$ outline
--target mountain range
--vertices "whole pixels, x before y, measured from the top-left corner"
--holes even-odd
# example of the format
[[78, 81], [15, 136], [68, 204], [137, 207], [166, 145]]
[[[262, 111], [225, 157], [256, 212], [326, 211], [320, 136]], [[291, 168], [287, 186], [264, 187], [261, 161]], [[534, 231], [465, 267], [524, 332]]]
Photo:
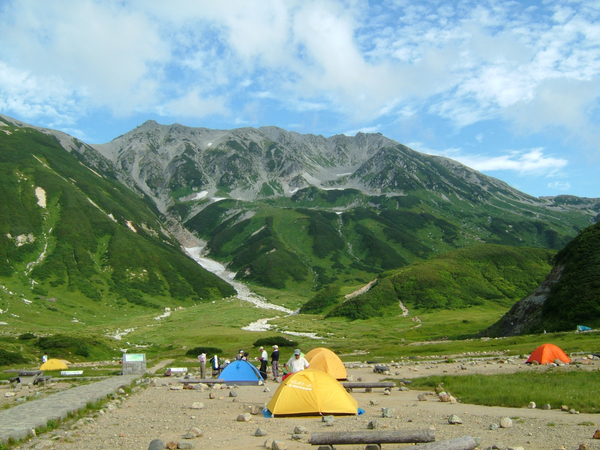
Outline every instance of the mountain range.
[[[0, 205], [0, 276], [6, 285], [47, 299], [61, 295], [74, 305], [81, 296], [98, 305], [132, 305], [143, 309], [203, 302], [235, 294], [232, 286], [203, 269], [184, 253], [184, 247], [203, 247], [204, 253], [226, 265], [239, 279], [265, 288], [300, 292], [307, 300], [325, 286], [336, 285], [357, 288], [384, 274], [437, 258], [446, 252], [488, 244], [557, 251], [600, 218], [600, 200], [567, 196], [534, 198], [448, 158], [422, 154], [377, 133], [325, 137], [291, 132], [275, 127], [214, 130], [148, 122], [108, 143], [94, 146], [57, 131], [32, 126], [0, 115], [1, 188], [4, 200]], [[432, 301], [420, 308], [464, 307]], [[535, 254], [539, 261], [548, 260], [548, 255]]]

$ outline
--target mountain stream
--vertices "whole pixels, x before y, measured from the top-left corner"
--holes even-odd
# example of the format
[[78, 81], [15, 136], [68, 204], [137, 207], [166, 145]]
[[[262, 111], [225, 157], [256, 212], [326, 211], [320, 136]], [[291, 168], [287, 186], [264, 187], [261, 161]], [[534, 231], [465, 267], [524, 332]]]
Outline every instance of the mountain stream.
[[[270, 303], [263, 297], [251, 291], [245, 284], [234, 280], [235, 273], [228, 270], [223, 264], [208, 258], [203, 255], [204, 246], [198, 246], [196, 247], [185, 247], [185, 251], [200, 265], [205, 269], [219, 277], [234, 287], [240, 300], [250, 302], [259, 308], [279, 311], [286, 314], [287, 316], [296, 314], [297, 312], [279, 305]], [[242, 328], [242, 330], [251, 331], [266, 331], [275, 327], [267, 322], [271, 320], [279, 318], [280, 316], [260, 319]], [[324, 339], [313, 333], [296, 332], [284, 330], [278, 330], [279, 332], [296, 336], [303, 336], [315, 339]]]

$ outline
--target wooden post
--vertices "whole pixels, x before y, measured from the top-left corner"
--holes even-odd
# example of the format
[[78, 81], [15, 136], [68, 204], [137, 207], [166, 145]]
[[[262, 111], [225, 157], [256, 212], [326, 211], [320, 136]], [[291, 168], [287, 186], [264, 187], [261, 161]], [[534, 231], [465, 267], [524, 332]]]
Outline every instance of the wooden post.
[[311, 445], [333, 445], [337, 444], [341, 445], [350, 444], [372, 444], [395, 443], [416, 443], [431, 442], [435, 441], [435, 430], [431, 429], [424, 429], [422, 430], [412, 430], [382, 431], [378, 430], [368, 431], [323, 432], [319, 433], [313, 433], [310, 439]]
[[472, 450], [480, 445], [480, 439], [469, 436], [464, 436], [464, 437], [430, 443], [415, 446], [411, 447], [411, 450]]

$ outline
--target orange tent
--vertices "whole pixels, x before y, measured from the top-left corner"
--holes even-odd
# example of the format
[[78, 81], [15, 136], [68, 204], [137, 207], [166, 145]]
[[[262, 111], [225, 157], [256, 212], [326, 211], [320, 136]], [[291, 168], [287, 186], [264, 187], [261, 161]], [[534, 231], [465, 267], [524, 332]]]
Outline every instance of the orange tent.
[[541, 364], [545, 364], [552, 363], [557, 359], [566, 364], [570, 363], [571, 361], [564, 351], [557, 346], [552, 344], [547, 343], [540, 346], [532, 353], [526, 363], [530, 363], [536, 361]]
[[343, 363], [339, 357], [332, 351], [326, 348], [315, 348], [307, 353], [305, 357], [308, 362], [309, 362], [310, 368], [324, 371], [333, 377], [338, 380], [347, 380], [347, 372]]

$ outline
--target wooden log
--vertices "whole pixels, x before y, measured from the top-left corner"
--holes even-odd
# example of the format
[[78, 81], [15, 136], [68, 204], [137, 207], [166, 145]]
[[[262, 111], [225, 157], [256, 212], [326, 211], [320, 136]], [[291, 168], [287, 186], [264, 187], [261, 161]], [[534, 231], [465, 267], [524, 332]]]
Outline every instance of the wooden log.
[[476, 448], [480, 445], [480, 439], [469, 436], [463, 436], [463, 437], [442, 441], [441, 441], [414, 446], [411, 447], [411, 450], [472, 450]]
[[341, 384], [345, 389], [362, 388], [392, 388], [396, 386], [394, 382], [370, 382], [372, 383], [366, 382], [345, 382]]
[[382, 431], [378, 430], [368, 431], [364, 430], [360, 431], [329, 432], [313, 433], [309, 442], [313, 445], [330, 445], [361, 444], [405, 443], [416, 443], [431, 442], [435, 441], [435, 430], [431, 429], [425, 429], [421, 430], [412, 430]]
[[210, 384], [225, 383], [227, 382], [223, 379], [181, 379], [180, 382], [186, 384], [198, 384], [196, 383]]

